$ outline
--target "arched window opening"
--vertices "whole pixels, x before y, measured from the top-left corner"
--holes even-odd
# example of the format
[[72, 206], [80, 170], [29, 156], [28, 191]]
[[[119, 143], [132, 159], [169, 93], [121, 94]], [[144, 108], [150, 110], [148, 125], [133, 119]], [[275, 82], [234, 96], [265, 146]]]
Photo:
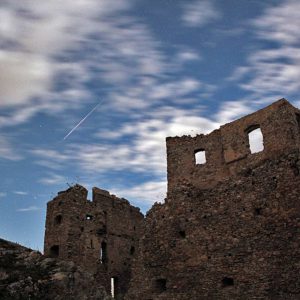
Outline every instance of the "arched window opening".
[[57, 245], [53, 245], [50, 249], [50, 256], [54, 258], [57, 258], [59, 255], [59, 246]]
[[206, 163], [206, 154], [204, 149], [201, 149], [197, 150], [194, 152], [195, 156], [195, 161], [196, 165], [201, 165]]
[[107, 243], [103, 241], [101, 244], [100, 255], [100, 260], [102, 264], [105, 264], [107, 261]]
[[251, 154], [260, 152], [264, 150], [263, 135], [261, 130], [259, 126], [257, 125], [258, 126], [253, 126], [249, 129], [247, 130], [249, 142], [249, 145]]
[[54, 220], [56, 225], [58, 225], [62, 223], [62, 215], [58, 215], [54, 218], [56, 219]]

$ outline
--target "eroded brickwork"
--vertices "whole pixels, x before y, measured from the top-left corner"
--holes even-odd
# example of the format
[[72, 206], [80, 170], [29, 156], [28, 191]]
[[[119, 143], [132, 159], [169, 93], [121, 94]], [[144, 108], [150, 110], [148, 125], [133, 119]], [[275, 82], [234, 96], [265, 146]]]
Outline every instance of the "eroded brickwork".
[[[139, 253], [133, 265], [130, 289], [126, 299], [137, 300], [176, 299], [180, 300], [217, 299], [300, 299], [300, 173], [300, 112], [283, 99], [264, 109], [224, 126], [208, 135], [167, 138], [168, 171], [168, 196], [165, 203], [154, 205], [146, 217], [144, 234], [141, 239]], [[258, 153], [250, 154], [248, 134], [251, 130], [260, 127], [264, 140], [264, 150]], [[206, 164], [196, 165], [194, 154], [199, 150], [206, 150]]]
[[129, 281], [131, 277], [131, 263], [136, 251], [143, 224], [143, 216], [138, 208], [131, 206], [127, 200], [118, 198], [106, 191], [96, 188], [93, 189], [93, 201], [87, 200], [87, 190], [83, 187], [79, 185], [75, 185], [67, 190], [58, 194], [59, 195], [47, 204], [47, 213], [44, 251], [45, 255], [73, 261], [95, 275], [101, 285], [105, 286], [108, 292], [110, 292], [111, 286], [111, 278], [114, 278], [115, 284], [115, 294], [117, 299], [122, 299], [128, 288]]

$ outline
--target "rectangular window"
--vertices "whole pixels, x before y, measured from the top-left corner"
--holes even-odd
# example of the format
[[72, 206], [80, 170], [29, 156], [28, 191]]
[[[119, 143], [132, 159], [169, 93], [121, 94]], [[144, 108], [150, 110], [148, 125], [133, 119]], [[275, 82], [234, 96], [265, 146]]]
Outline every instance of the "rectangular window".
[[258, 127], [255, 128], [255, 129], [248, 131], [248, 135], [250, 151], [252, 153], [256, 153], [260, 152], [264, 150], [263, 137], [263, 135], [261, 129]]
[[199, 150], [197, 150], [193, 153], [195, 153], [195, 163], [198, 165], [205, 164], [206, 162], [206, 155], [205, 150], [201, 149]]
[[115, 298], [117, 294], [118, 282], [118, 278], [116, 277], [111, 277], [111, 294], [112, 298]]
[[113, 276], [111, 279], [111, 294], [112, 298], [115, 298], [115, 279]]
[[101, 244], [100, 255], [100, 262], [103, 264], [107, 262], [107, 246], [106, 242], [103, 241]]

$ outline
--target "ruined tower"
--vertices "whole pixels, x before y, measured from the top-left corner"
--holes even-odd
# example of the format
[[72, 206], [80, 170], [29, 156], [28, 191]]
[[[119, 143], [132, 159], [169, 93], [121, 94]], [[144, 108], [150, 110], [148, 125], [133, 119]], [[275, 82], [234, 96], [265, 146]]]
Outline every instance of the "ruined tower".
[[79, 185], [75, 185], [67, 190], [59, 193], [54, 199], [47, 204], [47, 210], [45, 240], [44, 251], [45, 255], [73, 261], [91, 273], [95, 275], [101, 285], [105, 286], [108, 292], [112, 291], [116, 299], [122, 299], [128, 288], [129, 281], [131, 277], [131, 263], [136, 251], [143, 224], [143, 216], [138, 208], [131, 206], [126, 199], [121, 199], [104, 190], [93, 188], [93, 201], [87, 200], [87, 190], [83, 187]]
[[[152, 300], [163, 299], [167, 300], [230, 299], [300, 299], [300, 293], [300, 167], [300, 111], [292, 106], [284, 98], [265, 108], [231, 123], [227, 124], [207, 135], [187, 136], [167, 138], [168, 184], [168, 196], [164, 204], [155, 204], [146, 216], [144, 233], [140, 240], [140, 250], [132, 269], [133, 276], [126, 299], [131, 300]], [[259, 128], [262, 135], [263, 143], [258, 151], [251, 151], [251, 133]], [[199, 153], [205, 158], [200, 162], [196, 159]]]

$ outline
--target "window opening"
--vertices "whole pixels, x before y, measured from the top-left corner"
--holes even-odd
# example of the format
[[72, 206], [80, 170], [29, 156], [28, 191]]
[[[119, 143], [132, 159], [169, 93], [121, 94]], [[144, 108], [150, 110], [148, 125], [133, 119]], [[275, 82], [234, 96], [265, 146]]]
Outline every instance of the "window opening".
[[93, 216], [88, 214], [86, 216], [86, 220], [92, 220], [93, 218]]
[[135, 252], [135, 247], [133, 246], [132, 245], [130, 249], [130, 253], [132, 256]]
[[57, 215], [55, 218], [55, 224], [58, 225], [62, 223], [62, 216], [61, 215]]
[[115, 297], [117, 293], [116, 294], [117, 289], [118, 279], [117, 277], [111, 277], [111, 294], [112, 298], [116, 298]]
[[182, 231], [179, 231], [179, 235], [181, 238], [185, 238], [186, 236], [186, 234], [184, 230], [180, 230]]
[[255, 215], [261, 215], [261, 212], [262, 208], [258, 207], [260, 208], [255, 208]]
[[57, 258], [59, 255], [59, 246], [57, 245], [53, 245], [50, 249], [50, 256], [54, 258]]
[[161, 293], [167, 290], [166, 289], [167, 280], [163, 278], [159, 278], [161, 279], [157, 279], [155, 282], [155, 286], [156, 292]]
[[101, 244], [100, 255], [100, 260], [102, 264], [106, 263], [107, 259], [107, 243], [103, 241]]
[[206, 162], [206, 154], [204, 149], [199, 149], [201, 150], [196, 150], [194, 154], [195, 154], [195, 163], [199, 165], [207, 163]]
[[261, 131], [260, 127], [257, 127], [257, 126], [248, 131], [248, 135], [250, 151], [252, 154], [260, 152], [264, 150], [263, 137], [262, 131]]
[[234, 281], [233, 278], [228, 277], [224, 277], [222, 280], [223, 287], [229, 286], [233, 286], [234, 285]]

